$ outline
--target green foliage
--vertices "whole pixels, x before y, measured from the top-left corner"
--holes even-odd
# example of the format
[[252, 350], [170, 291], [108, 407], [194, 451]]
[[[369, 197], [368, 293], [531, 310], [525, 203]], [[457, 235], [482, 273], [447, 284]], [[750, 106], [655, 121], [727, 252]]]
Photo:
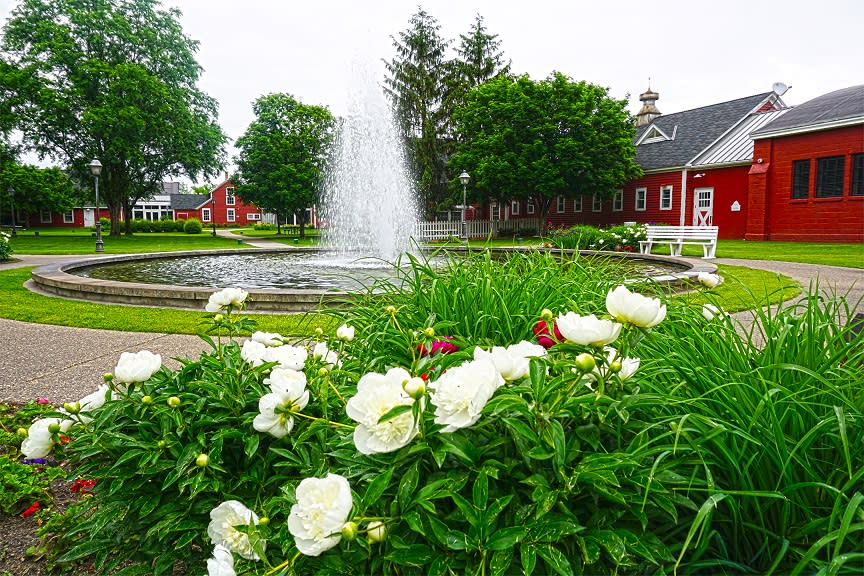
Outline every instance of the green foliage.
[[0, 231], [0, 261], [6, 261], [10, 259], [13, 251], [9, 240], [11, 236], [4, 231]]
[[200, 234], [202, 231], [202, 223], [196, 218], [189, 218], [184, 222], [183, 227], [183, 231], [187, 234]]
[[11, 514], [19, 513], [21, 509], [37, 502], [41, 504], [50, 504], [52, 500], [51, 493], [49, 489], [52, 481], [66, 476], [66, 472], [58, 466], [44, 465], [32, 465], [19, 463], [8, 455], [0, 455], [0, 501], [0, 508], [4, 513]]
[[47, 404], [41, 404], [32, 400], [22, 405], [17, 405], [4, 403], [0, 403], [0, 444], [7, 446], [20, 446], [22, 437], [17, 434], [17, 430], [21, 428], [25, 429], [29, 427], [33, 420], [53, 410], [53, 407]]
[[307, 208], [317, 202], [323, 183], [323, 169], [329, 155], [333, 138], [334, 118], [326, 107], [303, 104], [287, 94], [271, 94], [258, 98], [252, 106], [256, 118], [236, 143], [239, 153], [237, 159], [237, 194], [244, 201], [276, 214], [279, 221], [292, 213], [301, 219], [301, 236]]
[[647, 238], [646, 226], [641, 224], [634, 225], [622, 225], [614, 226], [604, 229], [586, 225], [578, 225], [557, 229], [547, 230], [548, 238], [556, 247], [581, 250], [612, 250], [639, 253], [639, 242]]
[[184, 174], [190, 177], [214, 174], [221, 168], [226, 137], [216, 122], [217, 106], [215, 101], [195, 87], [202, 70], [195, 60], [197, 43], [186, 36], [179, 23], [180, 13], [177, 9], [163, 9], [157, 0], [94, 3], [77, 0], [28, 0], [17, 5], [3, 29], [2, 46], [0, 118], [10, 121], [8, 127], [21, 130], [24, 147], [37, 153], [60, 159], [89, 193], [94, 180], [87, 166], [91, 158], [101, 159], [100, 195], [112, 213], [112, 236], [119, 234], [121, 208], [130, 220], [132, 203], [153, 193], [167, 174]]
[[[532, 201], [538, 209], [538, 216], [544, 223], [552, 201], [556, 196], [570, 197], [595, 193], [608, 197], [627, 181], [640, 176], [641, 170], [634, 160], [635, 148], [633, 141], [635, 128], [626, 109], [627, 101], [610, 99], [607, 89], [583, 81], [575, 82], [559, 72], [542, 81], [535, 81], [526, 76], [515, 78], [500, 76], [474, 89], [466, 96], [466, 104], [454, 112], [460, 141], [449, 163], [452, 175], [466, 169], [472, 176], [471, 192], [475, 198], [522, 199]], [[451, 189], [462, 191], [455, 176], [451, 181]]]
[[75, 206], [79, 199], [80, 191], [76, 190], [72, 181], [64, 171], [57, 167], [45, 168], [18, 164], [14, 162], [5, 163], [0, 160], [0, 181], [6, 187], [12, 187], [15, 191], [15, 203], [16, 211], [26, 214], [47, 211], [65, 212]]

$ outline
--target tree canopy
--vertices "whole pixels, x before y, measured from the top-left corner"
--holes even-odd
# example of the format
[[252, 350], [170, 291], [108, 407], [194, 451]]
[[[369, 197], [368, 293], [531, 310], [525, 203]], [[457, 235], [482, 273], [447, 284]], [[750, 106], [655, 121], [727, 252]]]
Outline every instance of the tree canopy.
[[23, 146], [43, 157], [51, 157], [67, 165], [71, 174], [83, 183], [92, 180], [87, 165], [95, 157], [103, 164], [99, 190], [112, 215], [111, 235], [119, 235], [119, 214], [123, 208], [129, 233], [133, 203], [160, 190], [165, 176], [184, 175], [191, 177], [216, 175], [222, 165], [226, 137], [216, 122], [217, 103], [195, 87], [202, 70], [195, 59], [198, 44], [185, 35], [179, 23], [179, 10], [161, 10], [159, 0], [23, 0], [6, 24], [0, 50], [0, 122], [21, 131]]
[[303, 104], [288, 94], [278, 93], [261, 96], [253, 104], [255, 119], [235, 144], [241, 153], [237, 156], [236, 193], [244, 200], [276, 214], [278, 223], [289, 214], [296, 214], [301, 223], [301, 237], [304, 233], [306, 209], [317, 202], [323, 183], [323, 171], [329, 155], [334, 133], [334, 118], [326, 107]]
[[[544, 224], [552, 200], [559, 195], [572, 198], [578, 195], [596, 193], [606, 198], [629, 180], [641, 176], [641, 168], [634, 162], [635, 148], [633, 141], [635, 127], [626, 108], [626, 101], [609, 98], [607, 89], [582, 81], [576, 82], [561, 73], [554, 73], [544, 81], [535, 81], [524, 75], [517, 78], [500, 76], [472, 90], [466, 97], [466, 105], [456, 110], [455, 117], [460, 139], [456, 152], [449, 161], [452, 174], [467, 170], [473, 179], [470, 189], [475, 197], [506, 199], [523, 199], [533, 202]], [[451, 184], [462, 191], [455, 177]]]

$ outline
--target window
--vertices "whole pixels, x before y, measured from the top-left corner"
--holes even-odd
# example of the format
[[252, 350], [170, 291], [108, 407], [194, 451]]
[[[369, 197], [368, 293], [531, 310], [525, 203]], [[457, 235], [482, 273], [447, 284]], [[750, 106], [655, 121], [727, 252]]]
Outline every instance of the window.
[[820, 198], [842, 197], [843, 193], [843, 189], [845, 158], [841, 156], [817, 159], [817, 175], [816, 190], [815, 197]]
[[647, 188], [637, 188], [635, 192], [635, 211], [645, 211], [647, 204]]
[[40, 211], [40, 223], [46, 224], [45, 223], [49, 224], [53, 222], [52, 213], [49, 211]]
[[235, 196], [234, 187], [226, 187], [226, 205], [232, 206], [235, 205]]
[[661, 186], [660, 193], [660, 210], [672, 210], [672, 198], [673, 186]]
[[230, 209], [227, 209], [227, 221], [230, 222], [234, 222], [235, 220], [235, 211], [236, 210], [228, 208]]
[[63, 216], [63, 222], [68, 224], [73, 223], [74, 223], [74, 218], [73, 211], [69, 211], [64, 213]]
[[602, 198], [595, 192], [592, 197], [592, 212], [602, 212]]
[[261, 219], [261, 214], [259, 213], [247, 213], [246, 216], [247, 221], [260, 221]]
[[566, 199], [562, 196], [557, 196], [557, 213], [564, 213], [566, 208]]
[[617, 190], [614, 194], [613, 198], [613, 202], [612, 211], [623, 211], [623, 190]]
[[535, 208], [534, 204], [532, 200], [529, 200], [526, 205], [526, 214], [531, 215], [535, 213]]
[[799, 160], [793, 161], [792, 188], [792, 199], [808, 199], [809, 193], [810, 159], [805, 160]]
[[210, 222], [211, 220], [211, 210], [208, 208], [203, 208], [202, 211], [202, 221], [205, 222]]
[[500, 210], [499, 203], [493, 201], [490, 205], [490, 220], [495, 221], [500, 220]]
[[574, 208], [574, 212], [579, 213], [577, 212], [582, 212], [583, 208], [582, 207], [582, 195], [577, 195], [574, 199], [573, 204]]
[[853, 165], [852, 172], [852, 180], [850, 194], [852, 196], [864, 196], [864, 154], [859, 153], [852, 156], [852, 161]]

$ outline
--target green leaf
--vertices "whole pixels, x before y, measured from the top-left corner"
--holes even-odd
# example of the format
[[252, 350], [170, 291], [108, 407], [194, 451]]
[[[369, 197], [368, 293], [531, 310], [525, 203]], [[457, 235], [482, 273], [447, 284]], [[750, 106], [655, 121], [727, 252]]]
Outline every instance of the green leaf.
[[619, 536], [610, 530], [595, 530], [585, 537], [590, 538], [598, 542], [602, 548], [606, 550], [610, 557], [614, 560], [616, 564], [620, 564], [626, 554], [626, 548], [624, 540]]
[[562, 424], [559, 420], [555, 419], [551, 421], [552, 439], [555, 453], [553, 462], [557, 471], [563, 474], [562, 470], [565, 463], [566, 449], [566, 439]]
[[398, 487], [397, 498], [399, 506], [403, 511], [407, 509], [413, 498], [419, 479], [419, 460], [413, 464], [403, 476]]
[[523, 540], [527, 532], [525, 526], [514, 526], [502, 529], [492, 534], [486, 543], [486, 548], [493, 550], [504, 550], [512, 547]]
[[468, 523], [472, 526], [477, 526], [479, 523], [480, 517], [477, 510], [473, 505], [473, 504], [459, 494], [453, 493], [451, 497]]
[[466, 464], [471, 466], [475, 465], [478, 455], [477, 450], [473, 443], [464, 436], [458, 433], [440, 434], [437, 436], [441, 443], [442, 448], [448, 453], [453, 455]]
[[75, 546], [57, 559], [57, 563], [69, 562], [88, 557], [98, 552], [105, 550], [109, 550], [112, 544], [110, 540], [97, 540], [93, 541], [85, 541]]
[[595, 563], [599, 560], [601, 551], [597, 541], [592, 540], [581, 537], [577, 537], [577, 542], [581, 551], [584, 564], [591, 565]]
[[386, 470], [374, 478], [367, 488], [362, 500], [361, 509], [364, 511], [375, 503], [388, 487], [394, 471], [394, 467], [391, 467]]
[[504, 418], [500, 420], [510, 429], [514, 436], [514, 438], [519, 437], [524, 438], [530, 445], [534, 446], [540, 443], [539, 437], [533, 429], [524, 421], [513, 418]]
[[570, 563], [564, 555], [556, 548], [548, 544], [537, 547], [537, 552], [551, 569], [561, 576], [573, 576], [573, 572]]
[[474, 506], [478, 509], [483, 511], [486, 507], [488, 496], [488, 478], [485, 471], [479, 472], [472, 489], [472, 495]]
[[490, 572], [491, 576], [503, 576], [506, 572], [512, 562], [514, 554], [514, 548], [507, 548], [509, 549], [500, 550], [493, 553], [490, 562]]
[[412, 410], [413, 403], [411, 404], [402, 404], [395, 406], [380, 417], [378, 421], [379, 424], [385, 422], [394, 418], [404, 413], [408, 412]]
[[522, 544], [520, 547], [520, 558], [523, 571], [526, 576], [530, 576], [533, 572], [536, 566], [537, 560], [537, 548], [533, 545]]
[[246, 437], [244, 445], [244, 451], [247, 457], [250, 458], [257, 452], [261, 438], [259, 434], [251, 434]]
[[433, 559], [434, 555], [432, 551], [428, 546], [421, 544], [415, 544], [404, 548], [394, 550], [384, 557], [397, 565], [420, 567], [428, 563]]

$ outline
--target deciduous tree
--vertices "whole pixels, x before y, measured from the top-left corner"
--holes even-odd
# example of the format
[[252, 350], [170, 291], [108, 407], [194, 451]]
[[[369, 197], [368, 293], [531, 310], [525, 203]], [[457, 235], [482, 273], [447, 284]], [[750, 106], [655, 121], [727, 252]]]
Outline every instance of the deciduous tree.
[[240, 152], [237, 157], [236, 192], [243, 200], [276, 214], [278, 223], [289, 214], [296, 214], [301, 224], [300, 235], [304, 235], [306, 209], [318, 201], [323, 181], [323, 171], [333, 139], [334, 118], [326, 107], [303, 104], [286, 93], [262, 96], [252, 105], [256, 118], [236, 143]]

